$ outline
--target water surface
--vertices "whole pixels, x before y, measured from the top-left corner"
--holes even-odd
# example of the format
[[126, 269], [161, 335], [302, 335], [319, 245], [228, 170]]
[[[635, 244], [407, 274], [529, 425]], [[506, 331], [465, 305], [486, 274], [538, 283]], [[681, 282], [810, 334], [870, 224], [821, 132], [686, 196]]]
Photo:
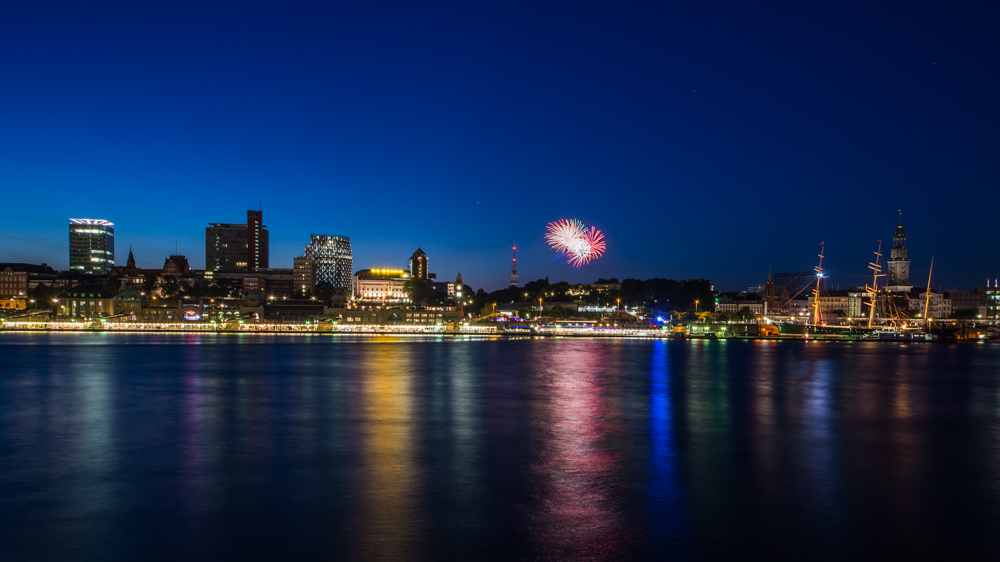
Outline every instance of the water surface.
[[572, 339], [479, 340], [305, 335], [61, 334], [0, 334], [0, 560], [108, 560], [319, 559], [423, 560], [832, 559], [886, 557], [995, 556], [1000, 541], [1000, 346], [815, 342], [590, 340]]

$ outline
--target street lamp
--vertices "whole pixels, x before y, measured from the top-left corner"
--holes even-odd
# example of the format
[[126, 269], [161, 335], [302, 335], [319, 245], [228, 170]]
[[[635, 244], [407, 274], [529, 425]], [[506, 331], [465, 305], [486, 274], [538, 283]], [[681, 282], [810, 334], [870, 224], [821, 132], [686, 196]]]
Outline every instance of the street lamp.
[[698, 305], [700, 301], [697, 299], [695, 300], [696, 308], [696, 315], [698, 312]]

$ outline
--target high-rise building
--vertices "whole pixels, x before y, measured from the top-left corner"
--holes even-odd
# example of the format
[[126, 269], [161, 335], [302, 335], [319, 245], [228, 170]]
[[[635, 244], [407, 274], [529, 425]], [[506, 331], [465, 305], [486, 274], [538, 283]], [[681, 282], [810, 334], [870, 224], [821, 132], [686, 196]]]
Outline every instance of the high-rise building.
[[205, 268], [209, 271], [245, 271], [247, 267], [247, 225], [243, 224], [223, 223], [210, 223], [210, 227], [206, 227], [206, 253]]
[[294, 292], [301, 293], [310, 293], [315, 291], [316, 277], [316, 265], [314, 259], [303, 257], [297, 257], [293, 259], [294, 288]]
[[900, 213], [900, 221], [893, 238], [893, 245], [888, 263], [888, 290], [894, 292], [907, 292], [912, 290], [912, 286], [909, 282], [909, 274], [910, 260], [907, 259], [906, 238], [905, 230], [902, 226]]
[[350, 238], [346, 236], [311, 234], [311, 244], [305, 245], [304, 257], [313, 260], [315, 267], [315, 283], [329, 282], [334, 288], [350, 288], [352, 284], [353, 260]]
[[247, 224], [225, 223], [211, 223], [206, 229], [206, 249], [205, 270], [210, 271], [252, 271], [269, 268], [269, 232], [262, 223], [262, 211], [247, 210]]
[[69, 226], [69, 262], [71, 271], [90, 274], [105, 275], [109, 273], [114, 266], [114, 224], [102, 219], [75, 219], [71, 218]]
[[408, 268], [411, 278], [416, 279], [428, 279], [428, 259], [425, 253], [419, 247], [408, 260]]
[[992, 287], [988, 278], [986, 288], [986, 305], [981, 308], [987, 313], [983, 316], [993, 320], [1000, 323], [1000, 279], [995, 278]]
[[247, 269], [250, 271], [269, 268], [268, 234], [265, 227], [262, 223], [262, 211], [247, 210]]

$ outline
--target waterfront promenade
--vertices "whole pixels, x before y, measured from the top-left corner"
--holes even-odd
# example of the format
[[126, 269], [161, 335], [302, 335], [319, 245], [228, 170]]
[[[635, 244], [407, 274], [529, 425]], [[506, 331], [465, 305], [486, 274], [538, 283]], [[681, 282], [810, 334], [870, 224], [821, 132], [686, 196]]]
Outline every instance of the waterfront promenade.
[[541, 336], [638, 337], [665, 338], [670, 335], [667, 330], [659, 329], [606, 328], [598, 330], [584, 330], [568, 328], [554, 328], [507, 330], [493, 326], [469, 325], [456, 326], [436, 325], [352, 325], [310, 324], [231, 324], [195, 323], [135, 323], [65, 322], [5, 322], [0, 325], [0, 331], [37, 332], [180, 333], [291, 333], [314, 334], [394, 334], [398, 335], [413, 334], [418, 335]]

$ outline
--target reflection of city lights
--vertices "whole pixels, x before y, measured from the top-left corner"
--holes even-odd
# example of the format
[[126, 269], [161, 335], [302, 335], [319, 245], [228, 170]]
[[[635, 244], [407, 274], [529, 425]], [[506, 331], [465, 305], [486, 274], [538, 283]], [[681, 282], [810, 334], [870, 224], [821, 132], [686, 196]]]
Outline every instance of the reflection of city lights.
[[363, 433], [368, 436], [364, 448], [364, 461], [367, 468], [362, 485], [366, 490], [366, 502], [359, 511], [358, 515], [366, 532], [360, 537], [367, 554], [355, 558], [406, 559], [412, 548], [416, 531], [414, 527], [416, 505], [413, 495], [418, 487], [417, 474], [414, 468], [412, 435], [413, 413], [411, 382], [412, 369], [408, 365], [407, 348], [396, 347], [372, 357], [364, 370], [363, 406], [367, 425]]
[[600, 362], [594, 347], [584, 346], [566, 346], [546, 358], [546, 372], [549, 382], [542, 390], [547, 395], [542, 402], [547, 408], [542, 414], [542, 445], [541, 458], [535, 469], [542, 484], [540, 504], [537, 510], [535, 539], [541, 552], [560, 558], [579, 559], [603, 552], [609, 560], [619, 559], [618, 553], [608, 550], [621, 542], [622, 529], [607, 484], [616, 478], [615, 458], [602, 449], [602, 441], [608, 437], [608, 419], [612, 418], [600, 379], [599, 368], [579, 369], [580, 365], [597, 366]]

